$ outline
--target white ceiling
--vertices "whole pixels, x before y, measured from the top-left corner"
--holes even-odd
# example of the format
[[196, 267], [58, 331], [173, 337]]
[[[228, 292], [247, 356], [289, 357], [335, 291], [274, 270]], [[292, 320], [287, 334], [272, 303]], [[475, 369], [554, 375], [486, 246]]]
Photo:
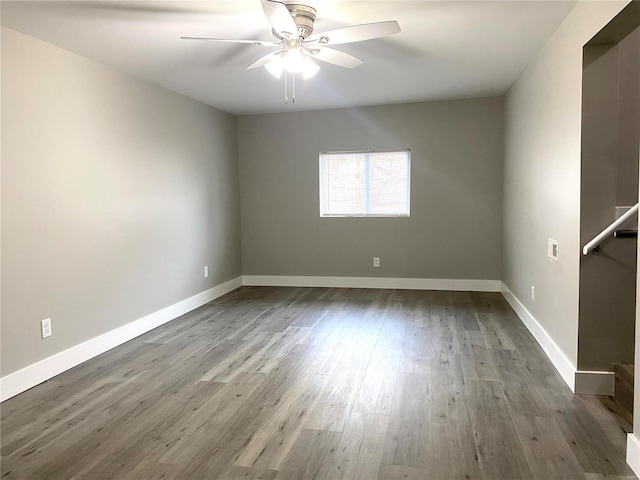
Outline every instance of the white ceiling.
[[[366, 63], [352, 70], [322, 63], [320, 72], [310, 80], [296, 82], [297, 104], [284, 105], [284, 81], [275, 79], [263, 68], [246, 71], [243, 67], [271, 50], [258, 46], [180, 40], [179, 36], [209, 36], [229, 38], [273, 40], [259, 0], [54, 2], [12, 1], [2, 0], [1, 24], [176, 91], [234, 114], [277, 112], [397, 103], [503, 94], [521, 71], [575, 5], [575, 1], [382, 1], [312, 0], [305, 2], [318, 10], [314, 33], [350, 25], [397, 19], [402, 29], [402, 33], [381, 39], [334, 47], [363, 59]], [[304, 3], [299, 0], [285, 3]]]

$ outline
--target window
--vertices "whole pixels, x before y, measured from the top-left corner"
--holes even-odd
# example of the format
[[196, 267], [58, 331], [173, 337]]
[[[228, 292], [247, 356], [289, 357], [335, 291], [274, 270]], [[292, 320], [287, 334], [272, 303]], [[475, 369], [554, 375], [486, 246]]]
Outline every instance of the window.
[[320, 215], [324, 217], [335, 216], [410, 216], [410, 150], [401, 151], [341, 152], [324, 152], [320, 154]]

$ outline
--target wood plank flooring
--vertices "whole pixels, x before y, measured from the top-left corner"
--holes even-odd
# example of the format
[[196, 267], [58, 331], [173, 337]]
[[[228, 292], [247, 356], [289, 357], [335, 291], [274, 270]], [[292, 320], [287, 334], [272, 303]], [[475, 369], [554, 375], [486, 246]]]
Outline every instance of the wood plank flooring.
[[151, 480], [156, 479], [368, 480], [543, 479], [582, 480], [635, 478], [625, 462], [626, 432], [631, 427], [596, 397], [572, 395], [537, 344], [499, 294], [428, 291], [243, 287], [186, 315], [106, 353], [1, 404], [1, 475], [3, 479]]

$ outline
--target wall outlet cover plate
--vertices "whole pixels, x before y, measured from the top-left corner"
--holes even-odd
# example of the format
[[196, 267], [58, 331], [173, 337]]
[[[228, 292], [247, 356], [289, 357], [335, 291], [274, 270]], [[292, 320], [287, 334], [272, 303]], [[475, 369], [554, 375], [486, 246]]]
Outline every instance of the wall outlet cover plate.
[[51, 320], [50, 318], [46, 318], [48, 319], [41, 320], [41, 334], [42, 338], [46, 338], [52, 335]]

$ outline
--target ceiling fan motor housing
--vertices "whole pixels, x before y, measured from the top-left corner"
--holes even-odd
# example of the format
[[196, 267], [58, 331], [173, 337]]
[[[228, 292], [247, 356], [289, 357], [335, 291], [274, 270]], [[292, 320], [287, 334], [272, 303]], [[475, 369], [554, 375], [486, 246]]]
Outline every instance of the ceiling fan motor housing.
[[297, 4], [286, 4], [286, 6], [294, 20], [298, 29], [299, 38], [305, 39], [312, 34], [314, 22], [316, 18], [317, 12], [314, 8], [307, 5]]

